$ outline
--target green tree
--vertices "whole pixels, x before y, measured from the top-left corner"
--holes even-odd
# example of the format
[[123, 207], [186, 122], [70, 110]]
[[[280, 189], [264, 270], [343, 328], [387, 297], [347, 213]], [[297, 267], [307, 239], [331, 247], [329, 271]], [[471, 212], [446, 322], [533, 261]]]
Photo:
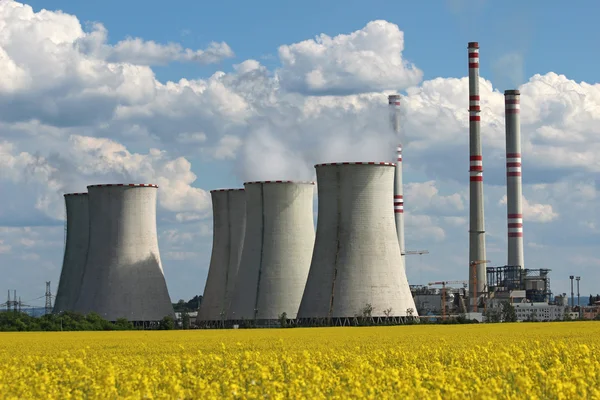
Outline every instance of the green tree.
[[502, 306], [501, 317], [504, 322], [515, 322], [517, 321], [517, 317], [516, 313], [515, 308], [510, 302], [506, 301], [505, 300], [502, 304]]
[[159, 325], [159, 329], [162, 330], [172, 330], [174, 329], [175, 323], [174, 319], [170, 316], [166, 316], [160, 321]]
[[190, 328], [190, 317], [188, 313], [187, 312], [183, 312], [182, 317], [182, 329], [186, 330]]

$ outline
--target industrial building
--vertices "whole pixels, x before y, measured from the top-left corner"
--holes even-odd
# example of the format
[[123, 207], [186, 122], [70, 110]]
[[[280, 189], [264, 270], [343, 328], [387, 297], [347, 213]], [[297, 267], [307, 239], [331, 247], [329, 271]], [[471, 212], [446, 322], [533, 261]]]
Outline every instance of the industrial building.
[[394, 164], [382, 162], [348, 162], [316, 165], [318, 188], [318, 209], [317, 234], [308, 279], [297, 318], [303, 323], [325, 319], [343, 320], [362, 316], [375, 317], [397, 317], [416, 316], [415, 305], [408, 284], [402, 261], [395, 225], [393, 204]]
[[[402, 322], [407, 318], [429, 315], [466, 315], [480, 319], [487, 310], [498, 310], [507, 302], [514, 305], [519, 320], [549, 320], [566, 318], [574, 306], [573, 279], [571, 275], [571, 304], [564, 295], [553, 297], [550, 286], [549, 269], [526, 269], [524, 263], [521, 137], [520, 128], [520, 91], [504, 91], [506, 156], [507, 240], [506, 266], [487, 266], [484, 206], [483, 159], [481, 131], [481, 101], [479, 89], [479, 42], [468, 42], [469, 122], [469, 185], [468, 280], [430, 282], [428, 286], [408, 285], [405, 255], [429, 253], [425, 251], [407, 251], [405, 247], [401, 98], [398, 94], [388, 95], [389, 122], [397, 141], [395, 162], [348, 162], [315, 164], [318, 186], [318, 216], [316, 234], [313, 219], [314, 182], [272, 181], [245, 182], [243, 188], [211, 190], [213, 213], [213, 242], [209, 270], [196, 320], [200, 327], [232, 326], [247, 320], [258, 326], [270, 326], [284, 315], [300, 325], [341, 324], [364, 317]], [[157, 186], [150, 184], [108, 184], [88, 186], [88, 193], [65, 193], [66, 215], [65, 251], [54, 311], [96, 312], [107, 320], [154, 321], [174, 315], [161, 264], [156, 227]], [[577, 301], [578, 315], [599, 315], [598, 305], [581, 306]], [[7, 306], [18, 303], [9, 296]]]
[[213, 241], [210, 265], [202, 299], [197, 316], [197, 325], [208, 324], [217, 321], [223, 322], [226, 317], [227, 309], [231, 301], [243, 247], [246, 221], [246, 202], [244, 189], [221, 189], [211, 191], [213, 218]]
[[136, 322], [149, 321], [158, 321], [167, 316], [173, 317], [174, 313], [164, 277], [159, 251], [156, 224], [157, 185], [149, 184], [103, 184], [88, 186], [89, 216], [89, 247], [80, 294], [76, 303], [75, 311], [86, 314], [90, 312], [95, 312], [105, 319], [111, 321], [123, 318]]
[[231, 322], [252, 320], [255, 325], [268, 324], [279, 319], [284, 312], [291, 320], [296, 317], [308, 275], [315, 238], [313, 214], [314, 182], [270, 181], [244, 182], [246, 197], [246, 227], [244, 244], [232, 301], [226, 318]]
[[80, 292], [87, 255], [89, 239], [88, 193], [69, 193], [64, 195], [66, 210], [66, 232], [65, 247], [63, 261], [59, 283], [55, 300], [53, 312], [56, 313], [64, 311], [74, 311], [75, 304]]

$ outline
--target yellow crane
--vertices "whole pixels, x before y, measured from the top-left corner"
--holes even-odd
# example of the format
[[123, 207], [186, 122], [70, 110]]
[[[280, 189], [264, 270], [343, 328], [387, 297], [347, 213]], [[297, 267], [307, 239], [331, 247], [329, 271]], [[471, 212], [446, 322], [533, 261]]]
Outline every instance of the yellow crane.
[[440, 285], [442, 286], [442, 319], [445, 320], [446, 318], [446, 285], [455, 284], [462, 284], [465, 288], [468, 283], [467, 281], [457, 280], [453, 281], [442, 281], [430, 282], [429, 281], [428, 286]]

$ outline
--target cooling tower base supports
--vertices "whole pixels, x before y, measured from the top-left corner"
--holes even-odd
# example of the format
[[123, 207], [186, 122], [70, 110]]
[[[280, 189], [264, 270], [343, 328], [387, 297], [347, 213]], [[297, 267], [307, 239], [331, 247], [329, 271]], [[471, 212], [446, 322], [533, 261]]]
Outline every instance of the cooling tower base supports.
[[[388, 326], [414, 324], [420, 322], [419, 317], [359, 317], [337, 318], [313, 318], [287, 319], [285, 323], [287, 327], [333, 327], [356, 326]], [[281, 320], [267, 319], [265, 320], [243, 320], [203, 321], [196, 324], [199, 329], [217, 329], [246, 328], [281, 328]]]

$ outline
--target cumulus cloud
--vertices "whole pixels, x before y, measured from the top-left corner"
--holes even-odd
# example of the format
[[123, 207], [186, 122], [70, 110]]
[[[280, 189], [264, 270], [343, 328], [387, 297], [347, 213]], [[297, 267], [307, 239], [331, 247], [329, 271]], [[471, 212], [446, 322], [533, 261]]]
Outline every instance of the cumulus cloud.
[[437, 213], [452, 214], [465, 210], [465, 204], [461, 195], [457, 193], [445, 196], [440, 194], [435, 181], [419, 182], [405, 184], [405, 198], [411, 205], [413, 211], [420, 213], [425, 211]]
[[0, 148], [0, 168], [4, 177], [8, 177], [14, 182], [28, 182], [44, 186], [46, 190], [39, 192], [35, 202], [35, 207], [56, 219], [62, 219], [64, 215], [63, 192], [85, 192], [87, 184], [102, 183], [154, 183], [159, 185], [159, 203], [165, 210], [172, 211], [206, 210], [211, 203], [207, 191], [190, 186], [196, 179], [196, 175], [191, 170], [191, 163], [183, 157], [171, 158], [166, 152], [151, 148], [147, 154], [130, 153], [125, 146], [108, 139], [72, 135], [66, 145], [62, 154], [54, 154], [49, 157], [35, 156], [25, 152], [17, 153], [11, 145], [5, 143]]
[[91, 32], [86, 33], [78, 38], [75, 43], [77, 48], [81, 51], [112, 63], [128, 63], [140, 65], [165, 65], [171, 62], [194, 62], [200, 64], [208, 64], [217, 63], [225, 59], [235, 57], [232, 49], [224, 42], [211, 42], [205, 50], [194, 50], [187, 48], [183, 48], [180, 44], [174, 43], [162, 44], [137, 38], [130, 38], [117, 42], [114, 46], [107, 44], [108, 31], [101, 23], [95, 23]]
[[[559, 214], [553, 210], [552, 205], [548, 204], [533, 203], [529, 201], [523, 196], [522, 199], [522, 205], [523, 217], [524, 221], [531, 222], [547, 223], [552, 221], [558, 218]], [[499, 201], [499, 205], [507, 205], [507, 197], [505, 194]]]
[[381, 20], [369, 22], [363, 29], [347, 34], [343, 34], [333, 37], [322, 34], [313, 39], [290, 45], [284, 45], [279, 48], [279, 57], [283, 67], [279, 71], [281, 85], [287, 90], [308, 94], [347, 94], [395, 89], [399, 90], [417, 84], [422, 78], [422, 72], [403, 58], [401, 53], [404, 49], [404, 33], [394, 24]]

